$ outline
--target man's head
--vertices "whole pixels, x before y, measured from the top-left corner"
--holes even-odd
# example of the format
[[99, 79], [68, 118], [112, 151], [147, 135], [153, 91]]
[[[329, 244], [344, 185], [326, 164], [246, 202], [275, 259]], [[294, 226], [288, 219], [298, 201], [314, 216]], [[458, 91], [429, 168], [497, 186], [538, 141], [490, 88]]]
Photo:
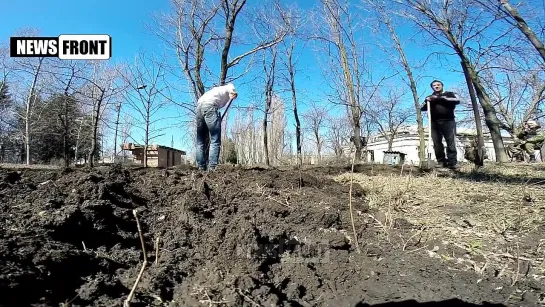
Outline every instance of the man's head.
[[231, 99], [235, 99], [238, 95], [238, 94], [235, 89], [234, 85], [231, 83], [229, 83], [225, 85], [227, 87], [229, 94], [229, 95]]
[[530, 120], [525, 123], [525, 126], [530, 129], [538, 129], [540, 128], [539, 124], [535, 121], [534, 120]]
[[430, 85], [434, 92], [435, 93], [441, 93], [443, 90], [443, 84], [442, 82], [438, 80], [433, 80]]

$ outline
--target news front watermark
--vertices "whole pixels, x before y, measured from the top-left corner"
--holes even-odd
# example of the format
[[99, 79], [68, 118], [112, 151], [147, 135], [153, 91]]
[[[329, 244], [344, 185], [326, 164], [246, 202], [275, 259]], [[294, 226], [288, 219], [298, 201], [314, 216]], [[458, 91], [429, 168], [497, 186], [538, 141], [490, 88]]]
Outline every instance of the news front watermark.
[[72, 34], [68, 35], [61, 35], [57, 37], [10, 37], [10, 57], [57, 57], [64, 60], [107, 60], [111, 58], [112, 54], [112, 40], [109, 35], [95, 34]]
[[323, 242], [316, 242], [309, 244], [308, 243], [302, 244], [282, 243], [239, 245], [236, 248], [236, 256], [248, 259], [258, 259], [262, 260], [269, 259], [275, 259], [282, 263], [300, 263], [304, 264], [313, 263], [330, 263], [330, 253], [331, 247], [328, 241]]

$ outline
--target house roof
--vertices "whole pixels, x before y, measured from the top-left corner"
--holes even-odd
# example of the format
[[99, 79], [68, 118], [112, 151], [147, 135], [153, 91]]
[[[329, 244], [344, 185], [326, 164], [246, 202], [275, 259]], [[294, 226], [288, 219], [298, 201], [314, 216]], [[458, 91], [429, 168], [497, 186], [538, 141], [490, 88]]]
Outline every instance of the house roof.
[[384, 151], [385, 154], [396, 154], [405, 155], [407, 154], [399, 151]]

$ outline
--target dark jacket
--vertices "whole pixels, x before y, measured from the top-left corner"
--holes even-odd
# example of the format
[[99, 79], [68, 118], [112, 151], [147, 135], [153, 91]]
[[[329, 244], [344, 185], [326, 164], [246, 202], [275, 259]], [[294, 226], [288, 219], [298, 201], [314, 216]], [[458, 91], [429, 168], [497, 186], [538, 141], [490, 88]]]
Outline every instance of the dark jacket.
[[[435, 96], [440, 96], [431, 101], [431, 117], [432, 121], [455, 120], [454, 110], [456, 105], [460, 104], [460, 100], [456, 94], [452, 92], [444, 92], [440, 94], [435, 94]], [[420, 111], [428, 111], [427, 101], [425, 101]], [[450, 97], [450, 100], [445, 99]]]

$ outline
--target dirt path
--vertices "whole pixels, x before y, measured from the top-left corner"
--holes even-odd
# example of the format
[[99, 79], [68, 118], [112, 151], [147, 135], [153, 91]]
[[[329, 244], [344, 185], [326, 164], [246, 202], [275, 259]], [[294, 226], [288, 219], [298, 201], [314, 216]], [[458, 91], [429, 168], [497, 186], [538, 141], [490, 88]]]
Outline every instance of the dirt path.
[[230, 169], [204, 176], [191, 170], [133, 170], [110, 167], [91, 172], [29, 169], [17, 171], [0, 168], [0, 223], [2, 230], [0, 240], [0, 280], [1, 306], [59, 306], [62, 302], [75, 306], [120, 306], [129, 293], [142, 265], [142, 252], [132, 209], [138, 209], [149, 263], [143, 274], [131, 306], [367, 306], [381, 303], [414, 299], [421, 302], [446, 300], [457, 298], [465, 302], [479, 304], [485, 301], [509, 306], [534, 306], [545, 290], [542, 284], [523, 284], [511, 286], [509, 280], [495, 277], [492, 271], [478, 274], [455, 264], [447, 265], [431, 255], [435, 252], [416, 240], [410, 241], [412, 224], [402, 220], [396, 221], [404, 227], [393, 227], [389, 235], [403, 238], [408, 243], [402, 248], [389, 248], [373, 218], [377, 212], [367, 204], [367, 192], [355, 185], [353, 195], [356, 232], [361, 251], [357, 252], [348, 209], [348, 185], [336, 182], [324, 174], [333, 175], [339, 169], [307, 170], [301, 174], [295, 171]]

